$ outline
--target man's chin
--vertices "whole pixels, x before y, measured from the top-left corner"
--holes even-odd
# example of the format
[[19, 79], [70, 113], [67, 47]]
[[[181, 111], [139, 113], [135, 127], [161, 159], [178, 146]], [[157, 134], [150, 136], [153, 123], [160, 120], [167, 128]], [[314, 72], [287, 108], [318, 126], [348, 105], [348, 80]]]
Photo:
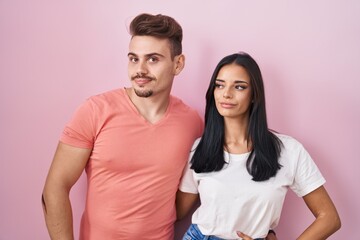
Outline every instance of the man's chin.
[[153, 91], [151, 90], [142, 90], [134, 89], [135, 93], [138, 97], [142, 97], [145, 98], [149, 97], [153, 95]]

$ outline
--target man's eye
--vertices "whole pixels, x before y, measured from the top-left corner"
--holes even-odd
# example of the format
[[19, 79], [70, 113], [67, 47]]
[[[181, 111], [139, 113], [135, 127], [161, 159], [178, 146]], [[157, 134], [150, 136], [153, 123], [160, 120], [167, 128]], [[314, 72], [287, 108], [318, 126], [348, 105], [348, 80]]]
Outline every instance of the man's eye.
[[137, 58], [132, 57], [130, 58], [129, 59], [130, 62], [136, 63], [138, 60]]
[[158, 61], [159, 60], [155, 57], [151, 57], [147, 60], [152, 63], [153, 63]]

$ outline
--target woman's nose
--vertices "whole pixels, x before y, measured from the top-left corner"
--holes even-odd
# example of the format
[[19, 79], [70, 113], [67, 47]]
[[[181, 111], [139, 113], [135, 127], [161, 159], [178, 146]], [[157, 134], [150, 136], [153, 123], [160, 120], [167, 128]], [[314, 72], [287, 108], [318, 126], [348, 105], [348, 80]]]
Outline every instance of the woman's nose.
[[223, 97], [227, 99], [231, 98], [232, 96], [230, 89], [224, 89]]

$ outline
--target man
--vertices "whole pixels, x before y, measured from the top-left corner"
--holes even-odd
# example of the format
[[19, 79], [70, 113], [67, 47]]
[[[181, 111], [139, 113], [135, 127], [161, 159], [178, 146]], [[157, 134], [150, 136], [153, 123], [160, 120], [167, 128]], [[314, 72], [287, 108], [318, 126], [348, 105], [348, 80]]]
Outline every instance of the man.
[[170, 94], [174, 77], [182, 71], [186, 60], [182, 52], [182, 28], [173, 18], [162, 15], [141, 14], [134, 18], [130, 25], [131, 40], [129, 46], [129, 57], [128, 72], [132, 87], [110, 91], [90, 98], [78, 108], [74, 116], [64, 129], [45, 183], [42, 200], [46, 223], [51, 239], [74, 239], [71, 204], [69, 198], [69, 192], [85, 168], [87, 176], [87, 193], [85, 209], [81, 221], [80, 240], [145, 239], [174, 239], [174, 223], [176, 219], [175, 206], [175, 197], [181, 175], [194, 140], [201, 135], [203, 126], [201, 119], [195, 111]]
[[131, 80], [132, 88], [119, 89], [89, 98], [78, 110], [63, 132], [46, 181], [43, 194], [44, 213], [49, 233], [52, 239], [73, 239], [72, 215], [69, 198], [69, 192], [85, 168], [87, 175], [88, 185], [85, 211], [82, 217], [80, 235], [80, 239], [173, 239], [173, 225], [175, 221], [175, 193], [193, 141], [200, 136], [202, 129], [202, 121], [196, 112], [174, 97], [170, 93], [174, 77], [180, 73], [184, 66], [185, 60], [182, 50], [182, 29], [174, 19], [161, 15], [140, 14], [131, 22], [130, 29], [132, 37], [130, 42], [128, 56], [129, 60], [128, 73]]

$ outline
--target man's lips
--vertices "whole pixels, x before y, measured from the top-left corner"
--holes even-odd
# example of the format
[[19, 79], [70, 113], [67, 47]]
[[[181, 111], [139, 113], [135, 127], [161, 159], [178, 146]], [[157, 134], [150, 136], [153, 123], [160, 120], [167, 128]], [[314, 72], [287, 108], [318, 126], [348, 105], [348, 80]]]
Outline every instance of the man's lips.
[[153, 78], [147, 77], [134, 77], [132, 80], [136, 82], [136, 84], [141, 85], [148, 83], [153, 80]]
[[135, 81], [138, 85], [142, 85], [147, 83], [151, 81], [151, 79], [145, 79], [141, 78], [143, 79], [135, 79]]

